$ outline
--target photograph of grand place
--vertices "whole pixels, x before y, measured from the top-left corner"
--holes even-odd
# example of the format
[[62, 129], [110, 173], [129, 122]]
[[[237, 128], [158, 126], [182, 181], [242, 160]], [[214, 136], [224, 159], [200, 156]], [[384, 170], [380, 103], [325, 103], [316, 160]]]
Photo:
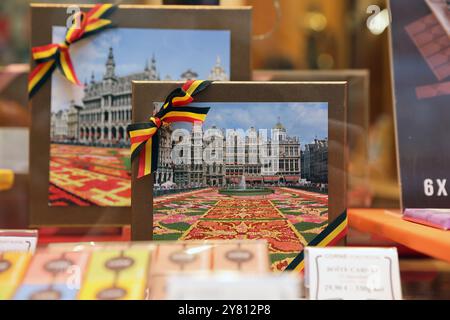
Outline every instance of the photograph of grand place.
[[[202, 143], [202, 129], [200, 125], [194, 126], [190, 135], [191, 140], [187, 145], [190, 156], [181, 164], [174, 163], [173, 157], [178, 155], [172, 151], [174, 143], [171, 130], [165, 130], [161, 137], [161, 143], [159, 159], [159, 169], [154, 177], [157, 187], [169, 182], [180, 187], [198, 187], [207, 186], [212, 187], [235, 186], [240, 187], [277, 186], [302, 186], [315, 184], [323, 191], [327, 189], [328, 175], [328, 139], [316, 140], [302, 149], [300, 137], [290, 136], [280, 120], [269, 130], [269, 138], [264, 140], [253, 126], [244, 136], [232, 131], [233, 135], [228, 135], [225, 129], [213, 128], [217, 133], [210, 143]], [[205, 150], [208, 146], [218, 153], [217, 161], [204, 161]], [[240, 138], [242, 143], [237, 143]], [[216, 147], [211, 147], [214, 143]]]
[[[227, 149], [224, 132], [223, 141], [225, 160], [220, 163], [207, 164], [198, 162], [194, 155], [203, 155], [204, 144], [195, 145], [195, 134], [200, 130], [194, 127], [192, 134], [193, 140], [191, 144], [192, 163], [179, 165], [175, 165], [171, 156], [173, 143], [170, 130], [161, 133], [161, 143], [159, 159], [159, 167], [155, 179], [155, 188], [176, 186], [184, 188], [211, 186], [240, 185], [244, 183], [249, 186], [266, 185], [295, 185], [316, 184], [320, 190], [325, 190], [328, 179], [328, 143], [326, 139], [317, 140], [310, 144], [301, 145], [300, 137], [290, 137], [280, 120], [272, 127], [272, 137], [279, 144], [279, 154], [272, 157], [271, 163], [276, 163], [271, 170], [266, 170], [261, 160], [255, 164], [246, 163], [253, 151], [258, 156], [259, 149], [249, 137], [245, 137], [245, 145], [238, 148], [237, 143], [233, 150]], [[131, 80], [162, 80], [154, 56], [146, 63], [143, 72], [124, 76], [116, 76], [114, 54], [110, 47], [105, 64], [105, 71], [102, 79], [95, 79], [93, 74], [89, 82], [84, 83], [84, 94], [82, 106], [72, 103], [68, 108], [51, 114], [51, 142], [57, 144], [105, 148], [118, 148], [128, 150], [130, 143], [126, 131], [127, 126], [131, 121]], [[212, 66], [209, 80], [228, 80], [228, 76], [221, 64], [221, 58], [217, 57], [216, 65]], [[181, 80], [196, 79], [198, 75], [194, 70], [188, 69], [179, 76]], [[243, 155], [244, 163], [239, 164], [238, 157], [239, 152]], [[271, 149], [269, 140], [267, 144], [259, 147]], [[255, 139], [259, 138], [255, 129]], [[171, 80], [167, 76], [164, 80]]]
[[[328, 149], [326, 107], [322, 105], [292, 104], [281, 103], [272, 105], [245, 104], [238, 103], [210, 104], [211, 109], [206, 122], [190, 126], [165, 128], [160, 134], [159, 168], [155, 175], [153, 222], [153, 239], [158, 241], [171, 240], [191, 240], [266, 239], [269, 244], [273, 270], [283, 270], [298, 253], [328, 225]], [[304, 110], [310, 111], [301, 123], [296, 120], [305, 114]], [[289, 115], [282, 111], [290, 108]], [[235, 113], [240, 113], [239, 119], [235, 118]], [[261, 116], [254, 114], [259, 111]]]
[[[115, 147], [129, 147], [129, 140], [126, 134], [126, 127], [131, 121], [131, 80], [147, 81], [168, 80], [186, 80], [195, 79], [199, 76], [195, 71], [189, 68], [180, 75], [179, 79], [172, 79], [168, 76], [161, 78], [155, 56], [152, 57], [150, 63], [146, 62], [142, 72], [125, 76], [116, 76], [114, 54], [111, 47], [106, 60], [103, 79], [95, 79], [93, 73], [89, 82], [85, 80], [84, 87], [84, 95], [81, 106], [74, 102], [66, 109], [52, 113], [51, 124], [51, 141], [55, 143], [71, 143], [92, 146]], [[208, 80], [229, 81], [228, 75], [221, 63], [221, 59], [218, 55], [216, 65], [212, 66]]]

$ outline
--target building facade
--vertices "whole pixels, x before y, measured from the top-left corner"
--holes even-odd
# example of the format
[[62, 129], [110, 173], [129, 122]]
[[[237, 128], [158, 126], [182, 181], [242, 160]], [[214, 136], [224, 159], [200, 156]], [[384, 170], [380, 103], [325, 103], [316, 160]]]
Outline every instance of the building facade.
[[194, 126], [192, 132], [191, 139], [183, 150], [183, 155], [180, 150], [177, 155], [181, 158], [188, 152], [189, 157], [184, 157], [183, 164], [174, 164], [174, 182], [179, 186], [215, 186], [238, 185], [244, 176], [246, 184], [255, 186], [264, 185], [295, 184], [299, 182], [301, 175], [301, 149], [299, 137], [289, 137], [282, 123], [278, 122], [273, 129], [270, 137], [263, 137], [255, 128], [251, 128], [244, 134], [233, 131], [226, 131], [215, 128], [209, 131], [208, 137], [204, 138], [205, 144], [202, 139], [203, 134], [201, 126]]
[[[82, 106], [76, 106], [72, 103], [70, 107], [61, 113], [52, 115], [52, 126], [51, 137], [52, 141], [57, 142], [64, 140], [85, 145], [98, 146], [129, 147], [129, 139], [126, 132], [126, 128], [131, 121], [131, 81], [135, 80], [144, 81], [156, 81], [161, 79], [155, 56], [151, 58], [150, 65], [147, 61], [143, 72], [123, 76], [117, 76], [113, 49], [110, 47], [105, 66], [105, 73], [101, 79], [95, 79], [93, 73], [89, 82], [85, 81], [84, 86], [84, 96], [82, 100]], [[210, 80], [228, 80], [229, 78], [221, 64], [219, 56], [215, 66], [211, 67]], [[199, 76], [194, 70], [188, 69], [179, 76], [179, 80], [188, 80], [195, 79]], [[70, 132], [62, 134], [63, 127], [70, 127]], [[171, 77], [165, 76], [165, 80]]]
[[228, 81], [230, 80], [224, 68], [223, 68], [220, 56], [218, 56], [216, 62], [215, 66], [212, 69], [208, 78], [208, 80], [224, 81]]
[[305, 149], [302, 153], [302, 178], [310, 182], [315, 183], [319, 183], [328, 184], [328, 139], [321, 140], [315, 139], [314, 143], [305, 145]]
[[80, 123], [79, 119], [80, 115], [80, 111], [83, 109], [82, 106], [76, 105], [74, 101], [71, 101], [71, 104], [69, 108], [66, 112], [67, 112], [67, 126], [68, 136], [67, 138], [72, 141], [79, 141], [80, 137], [80, 129], [79, 125]]
[[[238, 134], [229, 138], [223, 130], [215, 129], [221, 132], [213, 137], [205, 145], [202, 140], [203, 134], [201, 125], [193, 126], [193, 134], [188, 148], [184, 152], [189, 155], [189, 161], [181, 164], [174, 163], [172, 155], [175, 143], [172, 139], [172, 130], [168, 127], [160, 131], [159, 167], [155, 177], [155, 184], [174, 183], [180, 186], [220, 186], [238, 184], [244, 175], [248, 185], [297, 183], [301, 175], [301, 161], [300, 142], [298, 137], [290, 137], [279, 120], [271, 132], [271, 136], [264, 140], [253, 127], [244, 138]], [[81, 107], [72, 102], [67, 109], [51, 114], [51, 138], [53, 142], [76, 143], [90, 146], [111, 147], [129, 147], [129, 139], [125, 130], [131, 121], [131, 80], [161, 80], [157, 65], [154, 55], [142, 72], [125, 76], [117, 76], [113, 51], [111, 47], [106, 60], [104, 76], [96, 80], [93, 73], [89, 82], [85, 81], [84, 94]], [[229, 80], [219, 56], [209, 75], [209, 80]], [[178, 77], [184, 80], [195, 79], [199, 75], [190, 68]], [[217, 153], [208, 155], [214, 160], [208, 162], [202, 161], [206, 151]], [[262, 153], [264, 158], [258, 157]]]
[[68, 111], [66, 110], [61, 110], [59, 111], [51, 114], [51, 124], [50, 133], [52, 141], [61, 142], [63, 142], [67, 140], [69, 136], [68, 123]]
[[168, 127], [162, 127], [159, 132], [159, 146], [158, 164], [158, 168], [155, 174], [155, 185], [162, 185], [165, 183], [174, 181], [174, 174], [172, 156], [171, 157], [172, 149], [172, 130]]
[[79, 137], [78, 141], [83, 144], [101, 146], [106, 146], [125, 147], [129, 145], [129, 139], [126, 133], [126, 128], [131, 122], [131, 80], [138, 80], [145, 81], [160, 80], [160, 76], [157, 70], [155, 57], [151, 58], [150, 66], [147, 62], [143, 72], [119, 77], [115, 74], [115, 62], [112, 48], [110, 48], [105, 68], [106, 69], [102, 79], [96, 80], [92, 74], [90, 82], [85, 84], [83, 103], [84, 107], [79, 113]]
[[[132, 119], [131, 92], [131, 84], [132, 80], [149, 81], [161, 80], [155, 56], [145, 64], [144, 72], [122, 76], [117, 76], [113, 49], [110, 47], [105, 65], [105, 73], [101, 79], [95, 79], [93, 73], [89, 82], [85, 81], [84, 86], [84, 95], [81, 106], [76, 105], [73, 101], [67, 109], [51, 114], [51, 142], [83, 144], [89, 146], [112, 147], [129, 147], [130, 143], [126, 130]], [[171, 149], [172, 145], [170, 128], [161, 131], [161, 145], [159, 157], [159, 166], [156, 176], [156, 185], [174, 181], [174, 172], [171, 157]], [[221, 64], [220, 56], [212, 69], [209, 78], [211, 80], [230, 80]], [[187, 80], [196, 79], [198, 75], [194, 70], [188, 69], [179, 76], [179, 80]], [[171, 80], [170, 76], [166, 75], [163, 80]], [[189, 178], [196, 179], [194, 174]]]

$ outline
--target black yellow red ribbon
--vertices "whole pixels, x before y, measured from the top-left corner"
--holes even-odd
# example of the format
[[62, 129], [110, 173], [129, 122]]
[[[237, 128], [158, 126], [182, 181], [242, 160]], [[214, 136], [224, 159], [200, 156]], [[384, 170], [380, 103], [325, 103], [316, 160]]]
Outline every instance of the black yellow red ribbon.
[[80, 82], [77, 77], [70, 57], [69, 48], [71, 44], [99, 32], [112, 25], [111, 20], [105, 19], [116, 7], [111, 4], [96, 4], [88, 13], [80, 12], [74, 15], [74, 20], [80, 23], [73, 23], [66, 33], [64, 42], [57, 44], [51, 44], [32, 48], [32, 58], [37, 64], [29, 76], [28, 88], [29, 96], [32, 97], [52, 74], [54, 70], [58, 67], [66, 78], [71, 82], [80, 86]]
[[150, 118], [148, 122], [132, 124], [128, 126], [127, 130], [130, 137], [131, 145], [131, 157], [132, 161], [139, 157], [138, 179], [151, 174], [157, 170], [159, 149], [159, 139], [158, 132], [161, 126], [177, 122], [189, 122], [191, 123], [204, 122], [208, 113], [210, 108], [204, 107], [197, 107], [187, 106], [194, 101], [193, 97], [211, 85], [211, 81], [191, 80], [185, 83], [182, 87], [171, 92], [163, 105], [156, 115]]
[[[347, 213], [346, 211], [338, 217], [330, 224], [316, 237], [308, 244], [308, 246], [321, 247], [335, 246], [336, 244], [346, 236], [348, 229], [348, 222]], [[284, 271], [293, 271], [302, 272], [304, 269], [304, 251], [302, 251], [291, 263]]]

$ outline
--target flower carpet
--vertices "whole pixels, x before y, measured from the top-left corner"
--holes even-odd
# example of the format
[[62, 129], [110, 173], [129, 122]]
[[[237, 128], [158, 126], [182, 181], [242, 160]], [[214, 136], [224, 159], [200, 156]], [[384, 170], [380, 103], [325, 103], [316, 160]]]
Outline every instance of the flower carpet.
[[[153, 231], [155, 240], [215, 240], [238, 239], [264, 239], [268, 241], [273, 270], [283, 271], [302, 249], [328, 225], [328, 195], [287, 188], [275, 188], [275, 193], [269, 195], [240, 197], [219, 194], [218, 190], [210, 188], [202, 190], [158, 197], [154, 199], [154, 220]], [[129, 149], [100, 148], [79, 146], [51, 145], [49, 203], [53, 206], [92, 206], [130, 206], [131, 192], [129, 170]]]
[[52, 144], [50, 155], [50, 171], [49, 204], [52, 206], [87, 206], [94, 205], [99, 206], [122, 207], [131, 205], [131, 190], [129, 153], [129, 149], [107, 148]]
[[302, 249], [308, 243], [327, 226], [328, 218], [328, 202], [326, 196], [318, 194], [285, 188], [276, 188], [274, 194], [266, 196], [242, 197], [227, 196], [219, 194], [217, 189], [208, 189], [188, 195], [179, 195], [168, 201], [155, 203], [153, 228], [155, 240], [215, 240], [238, 239], [264, 239], [268, 241], [273, 271], [283, 271]]

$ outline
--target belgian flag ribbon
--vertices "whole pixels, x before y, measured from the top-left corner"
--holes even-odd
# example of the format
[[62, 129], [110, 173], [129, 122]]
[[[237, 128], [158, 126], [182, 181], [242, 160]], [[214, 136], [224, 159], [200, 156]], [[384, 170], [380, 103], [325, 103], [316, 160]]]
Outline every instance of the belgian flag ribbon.
[[205, 121], [210, 108], [196, 107], [188, 106], [194, 101], [193, 97], [210, 86], [212, 82], [199, 80], [194, 81], [190, 80], [185, 83], [182, 87], [176, 89], [170, 93], [160, 110], [154, 116], [150, 118], [148, 122], [132, 124], [128, 126], [127, 130], [130, 137], [131, 145], [131, 160], [139, 159], [138, 179], [151, 174], [157, 170], [159, 149], [159, 140], [158, 131], [162, 126], [177, 122], [201, 123]]
[[[323, 247], [331, 247], [336, 245], [341, 240], [346, 236], [348, 229], [348, 224], [347, 211], [345, 211], [332, 222], [316, 237], [308, 244], [308, 246]], [[287, 272], [291, 271], [302, 272], [304, 271], [304, 251], [302, 251], [291, 263], [286, 269]]]
[[64, 42], [57, 44], [49, 44], [32, 48], [32, 58], [37, 64], [29, 76], [28, 89], [30, 99], [39, 89], [51, 75], [56, 68], [59, 68], [64, 76], [73, 84], [80, 85], [80, 81], [77, 77], [70, 57], [69, 48], [71, 44], [88, 37], [109, 27], [112, 25], [112, 21], [104, 18], [110, 15], [116, 7], [112, 4], [97, 4], [89, 12], [79, 12], [74, 15], [74, 22], [71, 27], [67, 29]]

